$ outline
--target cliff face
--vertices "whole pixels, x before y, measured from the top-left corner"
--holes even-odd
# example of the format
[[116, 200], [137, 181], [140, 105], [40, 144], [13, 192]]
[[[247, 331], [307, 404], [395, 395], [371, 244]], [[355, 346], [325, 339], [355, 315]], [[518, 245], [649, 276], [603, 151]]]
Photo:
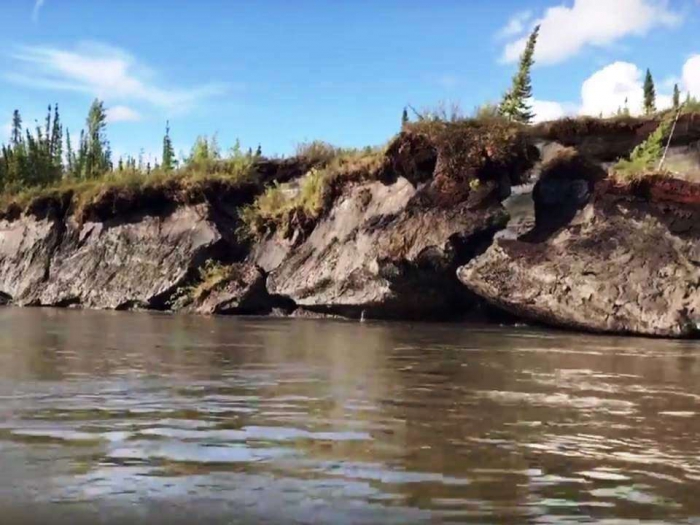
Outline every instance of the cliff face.
[[165, 217], [145, 216], [113, 222], [87, 222], [79, 225], [73, 217], [38, 218], [28, 215], [12, 222], [0, 221], [0, 289], [18, 305], [53, 306], [79, 305], [94, 308], [122, 309], [132, 307], [161, 308], [192, 269], [213, 255], [223, 237], [216, 223], [211, 220], [206, 205], [182, 206]]
[[[462, 314], [472, 299], [455, 279], [456, 268], [471, 258], [481, 245], [486, 245], [495, 233], [506, 224], [507, 216], [499, 204], [482, 205], [466, 203], [447, 209], [421, 209], [414, 206], [419, 191], [403, 177], [392, 184], [374, 182], [349, 188], [303, 242], [293, 247], [278, 238], [268, 240], [256, 254], [256, 260], [269, 272], [268, 287], [270, 293], [291, 298], [299, 306], [312, 311], [358, 317], [363, 314], [368, 317], [399, 318], [443, 317]], [[286, 252], [286, 256], [275, 264], [275, 253]]]
[[546, 324], [593, 331], [668, 336], [689, 336], [700, 332], [700, 192], [694, 198], [686, 192], [673, 197], [653, 183], [654, 197], [612, 191], [601, 184], [592, 199], [567, 225], [548, 236], [531, 241], [517, 240], [500, 240], [494, 243], [484, 255], [459, 270], [459, 279], [476, 294], [520, 317]]
[[[276, 233], [264, 240], [252, 254], [252, 260], [270, 273], [267, 283], [270, 294], [291, 298], [300, 308], [314, 312], [352, 317], [397, 318], [444, 318], [462, 315], [475, 306], [476, 300], [456, 279], [456, 269], [485, 248], [495, 235], [509, 220], [500, 200], [510, 192], [510, 187], [534, 160], [528, 157], [532, 152], [519, 134], [504, 136], [504, 130], [493, 131], [507, 145], [508, 155], [489, 148], [491, 139], [478, 128], [450, 130], [456, 136], [444, 137], [441, 129], [401, 134], [388, 148], [384, 164], [374, 180], [347, 186], [307, 235], [283, 235]], [[475, 151], [471, 160], [455, 163], [451, 152], [457, 141], [461, 151]]]
[[[498, 125], [420, 123], [399, 134], [369, 173], [348, 173], [327, 183], [321, 210], [313, 217], [297, 211], [284, 226], [272, 226], [257, 240], [242, 240], [240, 210], [254, 202], [271, 182], [299, 182], [314, 163], [292, 159], [259, 162], [259, 181], [235, 186], [219, 181], [203, 184], [166, 183], [163, 187], [128, 195], [109, 190], [77, 211], [73, 195], [58, 195], [36, 200], [23, 210], [11, 206], [0, 215], [0, 302], [26, 306], [68, 306], [114, 309], [143, 308], [217, 314], [317, 314], [375, 318], [445, 319], [474, 314], [487, 305], [531, 321], [586, 330], [669, 336], [696, 335], [700, 321], [700, 185], [657, 177], [625, 188], [611, 184], [599, 163], [625, 149], [625, 156], [643, 133], [644, 121], [631, 131], [635, 138], [606, 142], [605, 136], [571, 138], [559, 128], [540, 128], [534, 143], [521, 129]], [[518, 203], [509, 210], [529, 209], [521, 192], [537, 159], [536, 141], [554, 141], [533, 191], [534, 215], [510, 221], [503, 201], [517, 185]], [[683, 129], [680, 148], [698, 148], [700, 119]]]

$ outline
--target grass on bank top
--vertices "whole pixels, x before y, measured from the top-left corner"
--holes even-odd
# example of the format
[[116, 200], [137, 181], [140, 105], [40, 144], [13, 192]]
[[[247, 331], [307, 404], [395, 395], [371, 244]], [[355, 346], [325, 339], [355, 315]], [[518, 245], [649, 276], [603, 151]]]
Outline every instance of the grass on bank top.
[[[209, 182], [220, 182], [232, 188], [248, 183], [256, 183], [255, 156], [240, 154], [225, 158], [206, 159], [196, 162], [191, 161], [173, 171], [165, 171], [159, 168], [149, 171], [128, 168], [109, 172], [98, 178], [87, 180], [64, 179], [50, 186], [25, 188], [7, 187], [0, 197], [0, 217], [12, 206], [17, 210], [25, 210], [37, 199], [71, 194], [71, 213], [78, 215], [107, 195], [137, 199], [139, 194], [156, 189], [180, 202], [187, 202]], [[314, 220], [324, 213], [344, 182], [370, 177], [381, 168], [386, 147], [360, 149], [338, 148], [320, 140], [297, 145], [296, 156], [307, 160], [316, 167], [295, 183], [276, 185], [263, 189], [253, 204], [242, 210], [242, 216], [250, 231], [257, 236], [278, 228], [286, 231], [292, 223]], [[408, 122], [402, 129], [428, 135], [444, 152], [443, 159], [449, 159], [456, 173], [461, 173], [465, 166], [476, 169], [484, 162], [507, 165], [509, 157], [517, 151], [522, 131], [545, 127], [568, 133], [589, 133], [623, 127], [635, 129], [669, 111], [648, 117], [618, 116], [604, 119], [588, 117], [567, 118], [530, 127], [507, 122], [496, 113], [492, 106], [476, 111], [474, 118], [464, 118], [457, 108], [425, 111], [423, 120]], [[622, 178], [638, 178], [649, 172], [656, 172], [665, 129], [657, 129], [629, 158], [618, 163], [612, 170], [614, 176]], [[700, 103], [696, 103], [684, 107], [683, 114], [700, 110]], [[489, 151], [487, 160], [480, 151]], [[474, 137], [474, 141], [464, 140], [466, 136]]]
[[[385, 147], [360, 149], [346, 149], [334, 148], [331, 155], [329, 149], [321, 149], [322, 157], [327, 161], [313, 168], [297, 183], [275, 184], [267, 188], [253, 203], [242, 210], [241, 216], [249, 231], [254, 237], [259, 238], [272, 231], [282, 231], [285, 236], [290, 234], [293, 226], [302, 226], [319, 218], [330, 206], [347, 182], [371, 179], [377, 174], [383, 164]], [[311, 154], [306, 147], [296, 152], [301, 155], [316, 155], [319, 151], [319, 143], [311, 143]]]
[[103, 196], [109, 194], [127, 198], [136, 198], [150, 189], [159, 190], [176, 200], [181, 199], [186, 201], [200, 190], [204, 184], [218, 181], [233, 187], [255, 181], [255, 173], [252, 159], [238, 159], [214, 160], [205, 164], [190, 164], [170, 172], [159, 168], [148, 172], [129, 168], [109, 172], [98, 178], [83, 180], [65, 178], [56, 184], [49, 186], [39, 186], [27, 188], [8, 188], [0, 196], [0, 210], [6, 210], [13, 206], [23, 210], [39, 199], [71, 194], [71, 210], [73, 214], [80, 216], [82, 211], [99, 200]]

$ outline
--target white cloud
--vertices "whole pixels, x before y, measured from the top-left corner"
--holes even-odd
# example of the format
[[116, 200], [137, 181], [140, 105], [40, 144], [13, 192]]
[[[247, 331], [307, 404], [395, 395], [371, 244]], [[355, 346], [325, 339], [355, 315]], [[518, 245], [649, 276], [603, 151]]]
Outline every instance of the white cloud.
[[[632, 115], [641, 114], [643, 107], [643, 81], [645, 72], [632, 63], [618, 61], [607, 66], [596, 72], [583, 83], [581, 91], [582, 105], [580, 109], [581, 114], [597, 116], [602, 113], [605, 117], [615, 113], [626, 104]], [[657, 93], [657, 108], [662, 109], [670, 107], [673, 99], [668, 95]]]
[[682, 80], [683, 88], [693, 96], [700, 97], [700, 54], [697, 54], [688, 59], [684, 65], [682, 75]]
[[520, 36], [528, 27], [528, 22], [532, 21], [533, 13], [530, 11], [524, 11], [515, 14], [511, 17], [506, 25], [499, 31], [497, 36], [500, 38], [510, 38]]
[[[533, 100], [532, 105], [536, 121], [555, 119], [570, 114], [578, 113], [584, 115], [599, 116], [597, 115], [610, 116], [626, 106], [632, 115], [640, 115], [643, 111], [643, 83], [646, 72], [633, 63], [619, 61], [608, 65], [597, 71], [583, 82], [581, 90], [581, 104], [577, 107], [571, 104], [562, 104], [557, 102]], [[674, 84], [678, 83], [683, 97], [689, 92], [695, 96], [700, 96], [700, 53], [689, 58], [684, 65], [681, 78], [671, 77], [663, 82], [656, 82], [657, 93], [656, 102], [657, 109], [666, 109], [672, 107], [672, 92]]]
[[11, 122], [7, 122], [7, 123], [1, 126], [0, 127], [0, 142], [4, 142], [9, 141], [11, 134], [12, 129], [12, 125]]
[[565, 116], [569, 113], [568, 108], [563, 104], [558, 102], [533, 99], [531, 102], [532, 111], [534, 115], [533, 122], [535, 123], [559, 119]]
[[40, 11], [44, 5], [45, 4], [45, 0], [35, 0], [34, 9], [33, 7], [32, 18], [34, 22], [38, 21], [38, 19]]
[[[609, 46], [618, 40], [631, 35], [641, 36], [647, 34], [651, 29], [661, 26], [672, 26], [680, 22], [680, 16], [669, 9], [665, 0], [574, 0], [573, 6], [561, 5], [547, 9], [543, 17], [530, 25], [541, 25], [539, 38], [535, 54], [536, 61], [541, 64], [553, 64], [561, 62], [577, 54], [588, 46], [599, 47]], [[528, 35], [510, 42], [506, 45], [503, 54], [503, 61], [508, 62], [517, 61], [525, 46]]]
[[78, 91], [109, 101], [137, 101], [173, 111], [187, 109], [203, 99], [224, 92], [224, 86], [220, 84], [207, 84], [185, 89], [161, 86], [155, 81], [153, 72], [140, 63], [131, 55], [120, 49], [96, 43], [83, 43], [73, 50], [69, 50], [50, 47], [23, 47], [12, 56], [21, 67], [16, 71], [6, 74], [4, 78], [19, 84], [35, 88]]
[[635, 64], [624, 62], [615, 62], [596, 72], [583, 83], [581, 91], [582, 102], [581, 113], [591, 115], [610, 115], [626, 105], [633, 112], [641, 110], [643, 101], [642, 72]]
[[111, 123], [120, 122], [131, 122], [140, 121], [142, 118], [141, 114], [127, 106], [120, 105], [111, 107], [106, 110], [107, 121]]

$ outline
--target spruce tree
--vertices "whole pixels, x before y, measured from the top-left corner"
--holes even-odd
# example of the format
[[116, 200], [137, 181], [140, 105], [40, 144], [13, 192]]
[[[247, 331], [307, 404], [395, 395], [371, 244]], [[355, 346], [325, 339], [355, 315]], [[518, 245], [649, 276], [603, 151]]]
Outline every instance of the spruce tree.
[[673, 108], [677, 110], [680, 106], [680, 91], [677, 83], [674, 85], [673, 96]]
[[63, 130], [60, 119], [58, 104], [54, 104], [54, 113], [50, 144], [51, 154], [54, 166], [60, 169], [62, 168], [63, 160]]
[[90, 108], [87, 120], [87, 132], [83, 137], [81, 147], [81, 152], [85, 162], [81, 166], [83, 178], [89, 179], [98, 177], [108, 171], [111, 166], [111, 155], [108, 141], [106, 138], [106, 112], [102, 101], [95, 99]]
[[656, 111], [656, 93], [653, 78], [649, 69], [647, 69], [643, 88], [644, 94], [644, 111], [646, 115], [650, 115]]
[[255, 157], [258, 158], [262, 156], [262, 151], [260, 143], [257, 147], [255, 154]]
[[51, 151], [51, 143], [52, 121], [52, 109], [53, 109], [51, 105], [49, 105], [47, 110], [47, 114], [45, 122], [45, 139], [42, 144], [46, 151], [46, 153], [50, 155]]
[[528, 40], [524, 51], [520, 58], [519, 69], [517, 73], [513, 78], [511, 89], [504, 96], [499, 108], [500, 114], [508, 120], [527, 124], [531, 122], [533, 117], [532, 109], [529, 101], [532, 96], [531, 73], [531, 69], [534, 63], [534, 53], [539, 33], [540, 27], [539, 25], [535, 27]]
[[18, 110], [14, 110], [13, 114], [11, 134], [11, 142], [13, 146], [19, 145], [22, 141], [22, 120], [20, 114]]
[[408, 108], [404, 107], [402, 115], [402, 128], [406, 126], [409, 122], [409, 118], [407, 109]]
[[66, 129], [66, 171], [68, 176], [72, 178], [75, 174], [74, 171], [76, 162], [75, 155], [72, 146], [69, 129]]
[[170, 136], [170, 132], [169, 121], [166, 124], [166, 133], [163, 140], [162, 163], [162, 167], [165, 172], [174, 170], [175, 155], [172, 143]]

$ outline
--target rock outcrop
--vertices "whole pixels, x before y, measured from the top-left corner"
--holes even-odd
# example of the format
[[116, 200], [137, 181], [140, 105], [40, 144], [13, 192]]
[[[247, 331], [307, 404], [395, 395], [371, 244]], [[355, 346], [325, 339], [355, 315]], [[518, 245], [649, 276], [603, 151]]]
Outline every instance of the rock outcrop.
[[226, 275], [220, 282], [214, 283], [211, 287], [204, 290], [200, 297], [195, 298], [192, 304], [185, 310], [207, 315], [218, 314], [224, 315], [268, 314], [279, 301], [275, 301], [268, 293], [265, 282], [267, 277], [260, 268], [254, 265], [246, 263], [237, 263], [226, 267]]
[[[108, 186], [92, 200], [79, 206], [72, 191], [49, 193], [30, 202], [25, 210], [13, 203], [0, 216], [0, 297], [18, 306], [77, 306], [106, 309], [168, 309], [181, 290], [195, 280], [199, 268], [208, 260], [236, 262], [247, 256], [247, 246], [240, 241], [237, 231], [241, 225], [237, 210], [253, 200], [268, 183], [298, 177], [314, 165], [313, 161], [295, 158], [276, 160], [258, 159], [253, 168], [257, 176], [238, 182], [224, 177], [190, 181], [176, 178], [141, 188]], [[213, 297], [202, 310], [236, 310], [233, 297], [235, 290], [231, 289], [218, 306]], [[251, 302], [246, 292], [241, 289], [243, 309]]]
[[162, 308], [173, 293], [186, 279], [192, 270], [214, 255], [223, 237], [216, 223], [210, 220], [208, 205], [182, 206], [166, 216], [140, 216], [129, 221], [127, 216], [118, 221], [77, 223], [73, 217], [38, 218], [27, 214], [16, 221], [0, 221], [0, 291], [10, 296], [16, 305], [61, 306], [76, 304], [93, 308], [121, 309], [138, 307], [147, 308]]
[[[510, 193], [510, 187], [533, 161], [530, 150], [520, 135], [504, 128], [499, 136], [501, 150], [491, 144], [492, 137], [478, 128], [443, 130], [454, 136], [440, 137], [441, 130], [415, 130], [403, 133], [388, 147], [385, 163], [375, 179], [347, 186], [307, 236], [294, 235], [288, 240], [278, 233], [267, 239], [253, 252], [252, 260], [270, 273], [267, 284], [270, 293], [290, 298], [300, 307], [311, 311], [355, 317], [396, 318], [444, 318], [462, 314], [475, 304], [475, 298], [460, 286], [455, 276], [456, 269], [485, 248], [496, 233], [505, 226], [508, 217], [500, 201]], [[455, 152], [458, 148], [464, 160], [460, 163]]]
[[50, 268], [53, 253], [60, 240], [62, 228], [57, 221], [46, 218], [38, 218], [30, 215], [18, 220], [0, 220], [0, 293], [7, 299], [21, 305], [31, 301], [26, 299], [34, 296], [41, 285], [46, 282], [47, 275]]
[[566, 226], [530, 242], [519, 240], [498, 240], [482, 256], [461, 268], [458, 273], [460, 280], [472, 291], [495, 305], [525, 319], [563, 327], [593, 331], [661, 336], [691, 336], [700, 332], [700, 186], [652, 179], [637, 187], [620, 189], [607, 182], [599, 183], [591, 200]]
[[[498, 203], [480, 208], [466, 203], [447, 209], [424, 210], [411, 207], [418, 190], [405, 179], [401, 178], [391, 185], [375, 182], [351, 188], [336, 202], [329, 215], [320, 222], [304, 242], [294, 247], [277, 267], [269, 268], [268, 288], [270, 293], [291, 298], [297, 305], [306, 309], [358, 317], [364, 312], [367, 317], [399, 318], [440, 317], [462, 313], [469, 298], [454, 279], [454, 272], [460, 263], [470, 259], [480, 247], [487, 245], [493, 235], [505, 225], [508, 217]], [[264, 250], [260, 262], [273, 258]]]

